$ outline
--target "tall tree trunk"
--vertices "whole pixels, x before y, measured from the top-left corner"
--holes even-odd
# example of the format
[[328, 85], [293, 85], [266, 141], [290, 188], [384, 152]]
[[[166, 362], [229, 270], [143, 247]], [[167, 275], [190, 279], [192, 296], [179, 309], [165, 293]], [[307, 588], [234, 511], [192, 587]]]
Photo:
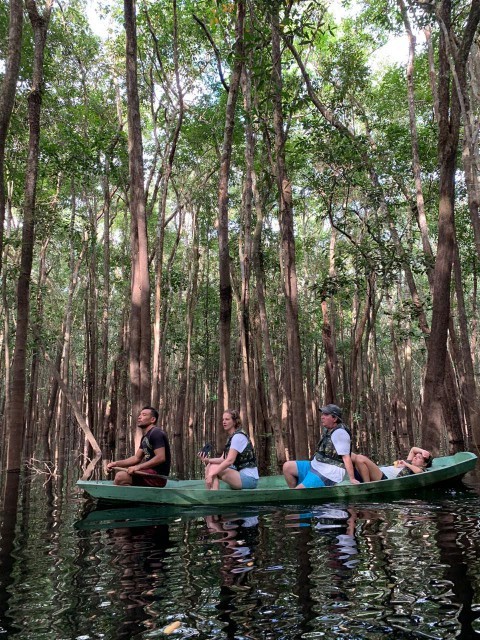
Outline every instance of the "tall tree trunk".
[[36, 302], [36, 307], [32, 329], [33, 335], [33, 344], [28, 401], [28, 408], [26, 413], [27, 433], [27, 440], [30, 439], [30, 447], [27, 441], [26, 449], [31, 449], [31, 444], [33, 440], [33, 428], [37, 421], [40, 404], [39, 399], [37, 396], [40, 364], [40, 358], [39, 345], [42, 327], [43, 313], [43, 292], [47, 279], [46, 256], [49, 240], [47, 237], [42, 244], [40, 255], [38, 274], [38, 280]]
[[106, 403], [106, 398], [109, 397], [107, 387], [107, 382], [109, 343], [109, 318], [110, 296], [110, 214], [111, 200], [109, 180], [110, 164], [110, 158], [107, 156], [105, 163], [106, 174], [104, 179], [103, 232], [103, 284], [101, 297], [102, 303], [101, 338], [101, 347], [100, 378], [98, 388], [97, 420], [99, 425], [103, 424], [103, 418], [107, 410]]
[[135, 420], [142, 406], [150, 403], [151, 387], [150, 358], [151, 354], [150, 290], [144, 182], [143, 151], [137, 75], [137, 48], [135, 0], [124, 0], [124, 13], [126, 37], [126, 70], [129, 158], [130, 190], [129, 202], [131, 221], [131, 298], [129, 359], [132, 411], [133, 420]]
[[[62, 326], [62, 333], [57, 350], [57, 354], [54, 365], [57, 371], [60, 371], [62, 377], [68, 384], [69, 376], [69, 359], [72, 329], [73, 319], [73, 299], [78, 284], [80, 268], [86, 248], [86, 242], [83, 243], [82, 248], [77, 260], [75, 262], [74, 232], [74, 228], [76, 216], [76, 202], [74, 185], [72, 182], [72, 209], [69, 229], [70, 245], [70, 269], [71, 273], [67, 299]], [[63, 418], [65, 401], [59, 391], [58, 383], [57, 379], [53, 376], [50, 383], [50, 391], [48, 405], [47, 414], [42, 435], [45, 451], [49, 449], [48, 441], [51, 428], [54, 422], [55, 410], [58, 401], [58, 406], [57, 415], [60, 416], [60, 422]]]
[[253, 117], [252, 108], [250, 71], [244, 67], [241, 79], [241, 83], [244, 99], [244, 106], [246, 115], [245, 132], [245, 176], [242, 197], [243, 229], [244, 244], [239, 240], [239, 252], [241, 276], [240, 293], [238, 304], [238, 316], [240, 331], [241, 350], [242, 380], [244, 388], [242, 395], [245, 399], [245, 406], [241, 408], [243, 412], [242, 419], [243, 423], [247, 425], [250, 437], [254, 438], [255, 422], [252, 380], [253, 372], [250, 357], [251, 353], [250, 346], [250, 280], [252, 264], [252, 251], [253, 247], [252, 230], [253, 182], [255, 140], [252, 122]]
[[98, 359], [97, 352], [98, 342], [97, 293], [98, 289], [97, 276], [97, 220], [96, 207], [90, 202], [86, 193], [84, 195], [87, 206], [89, 219], [88, 232], [89, 253], [88, 258], [88, 278], [85, 293], [85, 304], [84, 308], [85, 320], [86, 351], [85, 356], [87, 366], [85, 376], [87, 411], [87, 418], [89, 426], [96, 437], [98, 437], [97, 426], [97, 414], [96, 410], [98, 375]]
[[23, 0], [10, 0], [9, 28], [8, 39], [8, 48], [2, 84], [0, 90], [0, 271], [2, 266], [1, 262], [3, 254], [3, 240], [6, 206], [7, 201], [4, 169], [5, 163], [5, 146], [15, 97], [17, 80], [20, 66], [23, 23]]
[[466, 86], [466, 65], [472, 42], [480, 20], [480, 0], [473, 0], [460, 46], [455, 56], [456, 87], [452, 87], [452, 76], [449, 60], [453, 38], [451, 19], [452, 6], [450, 0], [444, 0], [439, 4], [437, 16], [440, 25], [439, 48], [439, 69], [438, 82], [439, 116], [438, 156], [440, 169], [438, 234], [437, 253], [435, 263], [431, 331], [429, 339], [422, 412], [422, 441], [435, 455], [440, 451], [441, 435], [446, 421], [442, 411], [442, 395], [444, 386], [447, 350], [447, 339], [450, 316], [450, 288], [455, 239], [454, 218], [455, 175], [461, 116], [461, 102]]
[[[462, 156], [465, 173], [465, 182], [467, 189], [468, 204], [474, 239], [478, 259], [480, 257], [480, 201], [479, 144], [477, 130], [478, 125], [477, 114], [471, 107], [472, 102], [477, 105], [480, 97], [480, 64], [469, 64], [470, 76], [471, 97], [467, 91], [464, 96], [465, 114], [465, 131]], [[471, 58], [480, 60], [480, 47], [475, 42], [472, 47]]]
[[35, 213], [35, 205], [38, 169], [40, 132], [40, 119], [42, 96], [44, 51], [53, 0], [47, 0], [43, 15], [39, 15], [35, 0], [25, 0], [34, 35], [34, 54], [32, 84], [28, 99], [29, 140], [23, 212], [22, 241], [20, 272], [17, 287], [17, 321], [15, 345], [12, 368], [11, 385], [7, 410], [7, 452], [6, 467], [7, 471], [19, 470], [20, 466], [24, 439], [25, 417], [26, 357], [29, 322], [30, 296], [30, 284], [34, 245]]
[[460, 350], [459, 359], [462, 363], [462, 368], [465, 380], [461, 380], [463, 391], [463, 404], [467, 423], [471, 428], [470, 438], [477, 448], [480, 443], [480, 411], [477, 400], [478, 396], [475, 379], [475, 376], [468, 332], [468, 326], [462, 282], [462, 275], [458, 245], [455, 238], [454, 257], [454, 266], [455, 286], [458, 314], [458, 321], [460, 332]]
[[352, 328], [352, 347], [350, 363], [350, 382], [351, 388], [350, 395], [351, 399], [350, 410], [352, 416], [359, 414], [359, 385], [359, 360], [362, 341], [375, 294], [375, 275], [371, 274], [367, 281], [367, 289], [365, 299], [365, 304], [362, 315], [360, 317], [360, 304], [357, 302], [354, 309], [355, 317], [355, 324]]
[[[227, 101], [223, 143], [220, 168], [218, 198], [218, 231], [219, 253], [219, 282], [220, 304], [219, 333], [219, 365], [217, 407], [217, 420], [220, 420], [224, 411], [229, 405], [230, 363], [231, 316], [232, 302], [232, 290], [230, 276], [230, 266], [228, 220], [229, 195], [228, 190], [236, 107], [244, 58], [244, 36], [245, 4], [244, 0], [238, 0], [235, 32], [236, 36], [234, 64], [230, 82]], [[223, 434], [217, 428], [217, 448], [222, 446]]]
[[295, 457], [305, 459], [309, 456], [305, 399], [304, 392], [298, 310], [298, 289], [296, 269], [292, 195], [291, 184], [287, 175], [285, 163], [285, 137], [283, 119], [282, 92], [282, 66], [280, 40], [279, 11], [280, 3], [274, 0], [271, 15], [272, 59], [273, 116], [275, 135], [275, 165], [277, 185], [279, 197], [279, 211], [285, 300], [286, 306], [286, 325], [291, 397], [292, 416], [295, 433]]
[[156, 262], [155, 307], [153, 362], [152, 401], [153, 406], [158, 406], [160, 417], [160, 423], [162, 422], [164, 407], [164, 391], [165, 381], [162, 375], [162, 368], [160, 360], [162, 356], [161, 344], [162, 340], [161, 318], [162, 314], [162, 308], [168, 303], [163, 301], [162, 295], [163, 277], [163, 252], [168, 189], [178, 142], [184, 118], [184, 110], [183, 91], [180, 79], [180, 74], [178, 54], [178, 38], [177, 1], [173, 0], [173, 52], [175, 72], [176, 90], [178, 97], [178, 113], [175, 128], [171, 140], [168, 145], [169, 151], [163, 168], [162, 183], [157, 230], [157, 246], [155, 258]]
[[[322, 328], [322, 340], [325, 351], [326, 358], [325, 365], [325, 396], [324, 400], [325, 404], [334, 403], [338, 402], [337, 396], [338, 378], [338, 363], [333, 332], [329, 316], [328, 299], [324, 298], [321, 303], [323, 321]], [[329, 278], [335, 277], [335, 256], [336, 230], [332, 227], [330, 240], [329, 259]]]
[[253, 185], [256, 216], [256, 224], [253, 236], [252, 249], [252, 260], [255, 273], [257, 303], [258, 303], [259, 318], [268, 382], [269, 414], [275, 442], [277, 466], [280, 470], [286, 460], [286, 446], [285, 431], [280, 413], [280, 402], [278, 385], [275, 368], [275, 362], [271, 342], [267, 314], [265, 296], [265, 278], [262, 260], [261, 247], [261, 237], [263, 225], [263, 217], [264, 203], [257, 185], [256, 173], [253, 173]]
[[[415, 183], [416, 201], [416, 209], [417, 219], [421, 234], [423, 248], [425, 255], [433, 261], [433, 252], [429, 241], [428, 230], [424, 201], [421, 174], [421, 167], [419, 149], [415, 107], [414, 64], [416, 41], [410, 23], [404, 0], [397, 0], [401, 11], [405, 27], [409, 41], [409, 57], [407, 65], [407, 88], [410, 129], [412, 149], [412, 165]], [[427, 272], [429, 279], [430, 285], [433, 286], [433, 275], [432, 268], [427, 268]]]
[[192, 215], [193, 239], [190, 258], [190, 265], [189, 284], [186, 305], [187, 310], [185, 320], [185, 325], [187, 338], [179, 374], [178, 401], [174, 427], [174, 444], [178, 439], [179, 451], [176, 457], [177, 473], [180, 477], [184, 477], [188, 462], [193, 459], [193, 430], [184, 438], [189, 406], [189, 396], [191, 392], [191, 385], [190, 378], [191, 370], [192, 342], [194, 322], [194, 313], [197, 301], [199, 262], [199, 227], [198, 212], [196, 209]]
[[397, 425], [396, 429], [398, 433], [402, 450], [407, 450], [415, 444], [410, 438], [407, 428], [407, 422], [406, 401], [398, 346], [395, 332], [393, 306], [390, 300], [390, 328], [391, 344], [393, 355], [394, 370], [395, 382], [392, 397], [392, 402], [396, 409], [397, 421]]

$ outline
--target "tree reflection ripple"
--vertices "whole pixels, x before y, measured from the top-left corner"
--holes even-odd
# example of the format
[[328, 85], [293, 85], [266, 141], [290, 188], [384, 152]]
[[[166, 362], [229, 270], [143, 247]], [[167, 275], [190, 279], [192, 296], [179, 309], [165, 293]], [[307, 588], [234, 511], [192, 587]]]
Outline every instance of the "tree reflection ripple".
[[106, 510], [85, 508], [83, 496], [63, 500], [34, 486], [29, 493], [27, 508], [19, 516], [8, 576], [0, 577], [1, 636], [25, 640], [145, 639], [161, 637], [167, 624], [178, 622], [175, 637], [207, 639], [325, 639], [430, 638], [469, 640], [477, 635], [480, 612], [480, 499], [474, 492], [437, 491], [427, 499], [412, 499], [388, 504], [330, 505], [307, 508], [287, 506], [215, 513], [147, 507]]

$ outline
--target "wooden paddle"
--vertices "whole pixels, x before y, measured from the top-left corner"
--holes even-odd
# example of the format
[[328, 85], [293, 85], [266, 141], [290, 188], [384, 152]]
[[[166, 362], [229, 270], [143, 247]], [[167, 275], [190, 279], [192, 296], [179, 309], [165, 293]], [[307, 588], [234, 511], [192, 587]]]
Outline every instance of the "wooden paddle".
[[[178, 479], [168, 476], [157, 474], [153, 477], [158, 477], [158, 478], [176, 482], [178, 481]], [[152, 477], [152, 475], [152, 474], [139, 470], [137, 471], [133, 471], [134, 475], [145, 476]], [[108, 470], [111, 471], [126, 471], [128, 467], [113, 467]]]

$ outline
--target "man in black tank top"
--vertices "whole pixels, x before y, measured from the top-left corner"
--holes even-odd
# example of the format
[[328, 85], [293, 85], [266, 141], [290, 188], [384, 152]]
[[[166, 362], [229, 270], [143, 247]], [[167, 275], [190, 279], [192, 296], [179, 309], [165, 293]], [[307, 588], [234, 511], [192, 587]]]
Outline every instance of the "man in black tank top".
[[115, 477], [115, 484], [126, 486], [132, 485], [141, 486], [153, 486], [160, 487], [165, 486], [170, 471], [171, 459], [170, 447], [167, 435], [163, 430], [156, 426], [158, 415], [156, 409], [147, 406], [142, 409], [137, 420], [137, 425], [141, 428], [143, 433], [140, 446], [134, 455], [126, 459], [110, 462], [107, 466], [108, 471], [115, 467], [124, 467], [126, 471], [119, 471]]

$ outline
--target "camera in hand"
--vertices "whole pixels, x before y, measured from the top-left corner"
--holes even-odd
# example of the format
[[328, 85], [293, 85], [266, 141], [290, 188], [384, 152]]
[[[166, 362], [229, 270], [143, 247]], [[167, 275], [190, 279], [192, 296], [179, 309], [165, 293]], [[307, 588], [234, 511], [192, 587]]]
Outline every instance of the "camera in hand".
[[200, 455], [203, 457], [208, 456], [211, 454], [212, 450], [212, 446], [210, 443], [206, 443], [203, 447], [200, 452]]

